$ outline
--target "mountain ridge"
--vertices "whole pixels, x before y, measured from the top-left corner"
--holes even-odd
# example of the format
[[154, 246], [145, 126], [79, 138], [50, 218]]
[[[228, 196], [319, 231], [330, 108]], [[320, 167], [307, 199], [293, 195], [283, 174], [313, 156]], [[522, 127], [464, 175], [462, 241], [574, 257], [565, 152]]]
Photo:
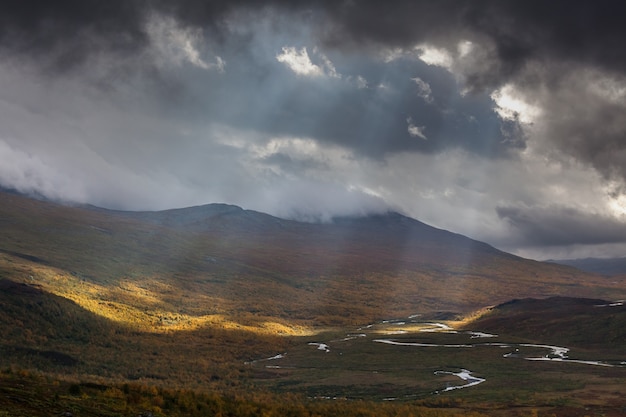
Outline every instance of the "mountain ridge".
[[343, 227], [368, 228], [388, 228], [396, 232], [401, 232], [403, 228], [410, 228], [412, 232], [421, 232], [427, 240], [439, 234], [448, 238], [457, 238], [473, 242], [512, 257], [522, 258], [500, 250], [486, 243], [461, 234], [432, 226], [406, 215], [392, 210], [368, 214], [360, 214], [333, 216], [327, 221], [312, 222], [280, 217], [230, 204], [220, 203], [210, 203], [201, 205], [155, 211], [137, 211], [113, 210], [92, 206], [88, 208], [92, 210], [142, 220], [169, 227], [183, 227], [200, 231], [208, 231], [207, 222], [216, 220], [225, 221], [235, 218], [249, 226], [254, 225], [264, 230], [277, 225], [282, 228], [289, 226], [295, 227], [297, 231], [309, 231], [316, 226], [327, 228], [335, 226]]
[[217, 314], [244, 322], [283, 321], [311, 325], [357, 323], [388, 316], [404, 316], [418, 312], [440, 310], [465, 312], [521, 296], [540, 296], [564, 295], [612, 298], [615, 293], [626, 293], [621, 283], [613, 283], [569, 267], [528, 260], [501, 251], [489, 245], [455, 233], [432, 227], [398, 213], [379, 214], [366, 217], [340, 217], [329, 223], [306, 223], [283, 219], [235, 206], [220, 204], [153, 212], [125, 212], [89, 207], [74, 207], [3, 193], [0, 197], [0, 222], [5, 232], [0, 237], [0, 273], [19, 282], [30, 282], [28, 277], [55, 294], [68, 296], [95, 311], [99, 309], [112, 316], [116, 314], [111, 302], [148, 326], [159, 326], [159, 318], [168, 312], [180, 313], [191, 323], [199, 323], [197, 318]]

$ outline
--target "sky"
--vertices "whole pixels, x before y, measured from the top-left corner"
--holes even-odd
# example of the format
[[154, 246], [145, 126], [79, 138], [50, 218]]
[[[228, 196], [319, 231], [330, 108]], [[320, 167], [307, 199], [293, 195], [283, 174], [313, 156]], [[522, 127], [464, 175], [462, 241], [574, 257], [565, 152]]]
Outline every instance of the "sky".
[[332, 217], [397, 211], [429, 224], [489, 243], [500, 249], [534, 259], [626, 256], [626, 24], [625, 1], [518, 0], [274, 1], [61, 0], [53, 2], [5, 0], [0, 7], [0, 186], [65, 202], [84, 203], [123, 210], [155, 210], [221, 202], [303, 221], [329, 221]]

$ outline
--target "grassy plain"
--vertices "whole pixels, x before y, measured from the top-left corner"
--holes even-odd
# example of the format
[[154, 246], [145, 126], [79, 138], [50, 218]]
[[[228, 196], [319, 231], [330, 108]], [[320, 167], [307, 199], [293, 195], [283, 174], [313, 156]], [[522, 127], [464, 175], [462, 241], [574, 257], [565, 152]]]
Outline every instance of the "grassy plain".
[[[258, 362], [253, 365], [266, 379], [266, 386], [278, 391], [301, 392], [311, 397], [366, 399], [409, 402], [432, 405], [440, 401], [448, 403], [461, 403], [470, 409], [489, 409], [500, 407], [508, 409], [535, 408], [544, 410], [568, 406], [582, 409], [601, 405], [620, 410], [626, 407], [626, 388], [623, 383], [626, 377], [623, 347], [613, 343], [597, 350], [572, 347], [568, 358], [607, 361], [616, 367], [556, 361], [526, 361], [526, 357], [542, 357], [551, 353], [550, 349], [520, 345], [548, 343], [543, 338], [521, 338], [510, 328], [509, 334], [492, 337], [474, 337], [465, 331], [457, 333], [411, 331], [406, 324], [378, 324], [368, 329], [361, 328], [349, 333], [320, 334], [315, 340], [324, 344], [328, 351], [306, 343], [288, 351], [282, 358]], [[459, 387], [466, 383], [456, 376], [441, 372], [456, 373], [464, 370], [470, 371], [472, 376], [485, 379], [483, 383], [467, 388], [444, 390], [449, 387]], [[379, 340], [391, 340], [398, 345], [383, 343]], [[624, 320], [626, 313], [622, 312], [620, 320]], [[416, 343], [425, 344], [421, 346], [410, 345]]]

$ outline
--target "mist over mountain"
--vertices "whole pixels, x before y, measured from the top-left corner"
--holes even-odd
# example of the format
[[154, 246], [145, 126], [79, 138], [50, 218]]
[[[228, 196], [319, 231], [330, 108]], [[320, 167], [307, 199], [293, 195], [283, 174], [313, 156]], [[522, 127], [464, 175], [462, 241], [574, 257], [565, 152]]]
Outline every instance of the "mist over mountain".
[[524, 417], [623, 416], [626, 409], [626, 106], [626, 2], [614, 0], [575, 1], [429, 0], [392, 1], [168, 0], [3, 0], [0, 10], [0, 417], [65, 416], [237, 417], [316, 416]]

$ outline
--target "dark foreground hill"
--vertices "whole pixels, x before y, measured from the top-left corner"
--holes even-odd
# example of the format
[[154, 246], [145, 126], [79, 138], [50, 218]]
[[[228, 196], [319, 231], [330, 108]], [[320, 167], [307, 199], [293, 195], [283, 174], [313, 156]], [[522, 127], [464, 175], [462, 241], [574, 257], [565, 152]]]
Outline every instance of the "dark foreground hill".
[[39, 285], [43, 290], [71, 299], [94, 313], [117, 320], [168, 329], [195, 328], [218, 323], [245, 326], [263, 326], [289, 331], [282, 326], [300, 325], [315, 326], [361, 323], [387, 316], [405, 316], [416, 312], [439, 310], [466, 311], [520, 297], [540, 297], [561, 295], [605, 298], [626, 297], [626, 285], [565, 266], [528, 260], [502, 252], [484, 243], [432, 227], [397, 213], [390, 213], [358, 218], [339, 218], [327, 224], [312, 224], [286, 220], [232, 206], [218, 204], [159, 212], [123, 212], [92, 208], [70, 207], [0, 192], [0, 276], [11, 280]]
[[545, 343], [564, 344], [570, 346], [600, 350], [606, 349], [626, 355], [626, 306], [623, 301], [609, 301], [597, 299], [585, 299], [566, 297], [553, 297], [545, 299], [516, 299], [499, 305], [468, 325], [489, 332], [512, 335], [533, 340], [540, 340]]

